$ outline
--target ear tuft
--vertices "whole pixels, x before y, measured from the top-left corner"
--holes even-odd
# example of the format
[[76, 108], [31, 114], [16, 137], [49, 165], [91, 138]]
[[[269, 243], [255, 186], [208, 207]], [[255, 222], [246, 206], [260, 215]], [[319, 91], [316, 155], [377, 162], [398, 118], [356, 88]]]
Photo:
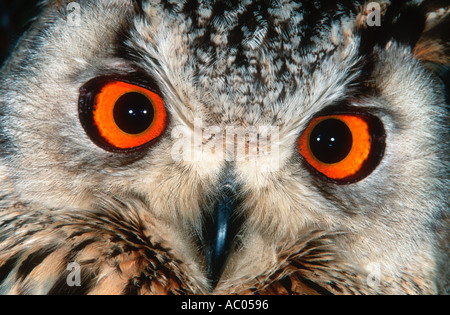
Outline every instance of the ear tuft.
[[[360, 12], [356, 17], [356, 29], [361, 35], [360, 53], [363, 55], [371, 55], [375, 46], [385, 47], [391, 42], [397, 42], [410, 47], [415, 57], [436, 73], [441, 74], [450, 69], [450, 5], [448, 0], [434, 0], [412, 1], [393, 0], [389, 1], [381, 0], [374, 2], [367, 3], [360, 7]], [[374, 23], [370, 20], [376, 15], [378, 16], [378, 23]]]
[[445, 8], [439, 8], [428, 13], [426, 21], [425, 29], [414, 48], [413, 52], [416, 57], [425, 63], [434, 70], [441, 70], [447, 66], [450, 66], [450, 5]]

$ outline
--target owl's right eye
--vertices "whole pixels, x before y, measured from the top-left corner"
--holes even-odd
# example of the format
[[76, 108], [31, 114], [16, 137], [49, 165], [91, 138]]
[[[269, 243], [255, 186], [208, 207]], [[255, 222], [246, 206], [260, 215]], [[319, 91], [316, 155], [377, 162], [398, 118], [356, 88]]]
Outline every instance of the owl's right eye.
[[95, 80], [85, 85], [80, 91], [79, 111], [80, 115], [80, 120], [88, 136], [99, 146], [110, 151], [127, 152], [131, 150], [136, 150], [156, 139], [164, 132], [167, 122], [167, 115], [164, 102], [160, 95], [156, 92], [141, 86], [117, 80]]

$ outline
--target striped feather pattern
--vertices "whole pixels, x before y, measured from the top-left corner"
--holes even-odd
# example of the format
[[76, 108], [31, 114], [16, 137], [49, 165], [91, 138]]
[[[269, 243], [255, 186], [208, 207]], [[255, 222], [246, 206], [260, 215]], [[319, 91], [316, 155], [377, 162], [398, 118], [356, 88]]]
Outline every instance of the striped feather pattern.
[[[184, 294], [193, 292], [189, 282], [183, 275], [181, 268], [182, 263], [171, 257], [170, 250], [146, 237], [139, 218], [132, 213], [126, 217], [116, 212], [108, 211], [73, 213], [28, 211], [24, 206], [19, 205], [12, 211], [4, 211], [0, 217], [0, 224], [2, 231], [0, 247], [0, 294]], [[81, 286], [69, 286], [68, 281], [72, 271], [67, 269], [70, 263], [76, 263], [80, 265]]]

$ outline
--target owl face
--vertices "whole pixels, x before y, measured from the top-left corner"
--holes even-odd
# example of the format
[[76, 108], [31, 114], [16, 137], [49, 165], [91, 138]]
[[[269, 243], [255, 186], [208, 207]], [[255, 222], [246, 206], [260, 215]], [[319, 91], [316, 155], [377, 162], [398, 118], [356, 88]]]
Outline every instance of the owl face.
[[[5, 209], [18, 202], [49, 213], [82, 213], [105, 208], [122, 215], [125, 222], [136, 215], [147, 239], [164, 244], [168, 256], [181, 263], [180, 272], [193, 292], [242, 293], [278, 287], [281, 279], [292, 279], [287, 291], [294, 292], [312, 280], [298, 268], [298, 261], [320, 277], [315, 283], [329, 293], [349, 287], [356, 292], [433, 292], [449, 252], [439, 247], [442, 232], [448, 230], [448, 122], [443, 85], [433, 70], [449, 61], [441, 49], [446, 42], [430, 42], [425, 33], [449, 22], [445, 10], [434, 16], [427, 4], [407, 3], [401, 6], [383, 2], [379, 9], [381, 26], [368, 26], [369, 11], [364, 3], [325, 3], [262, 1], [80, 1], [74, 5], [68, 1], [49, 1], [2, 70], [0, 91], [1, 177], [5, 187], [1, 189]], [[376, 287], [369, 282], [374, 265], [378, 271]], [[404, 279], [403, 287], [393, 279]]]

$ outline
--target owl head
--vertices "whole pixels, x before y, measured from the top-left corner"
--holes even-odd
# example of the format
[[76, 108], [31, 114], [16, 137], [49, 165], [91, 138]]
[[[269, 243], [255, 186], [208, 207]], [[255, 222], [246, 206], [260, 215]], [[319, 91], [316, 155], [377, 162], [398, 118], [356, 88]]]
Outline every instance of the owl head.
[[180, 269], [192, 292], [239, 293], [257, 292], [322, 293], [442, 293], [449, 289], [449, 215], [449, 123], [444, 77], [450, 61], [449, 38], [450, 8], [442, 1], [336, 1], [226, 1], [80, 0], [71, 1], [44, 1], [42, 13], [24, 35], [2, 69], [0, 80], [0, 150], [1, 206], [7, 210], [20, 203], [35, 213], [89, 215], [120, 214], [121, 221], [139, 222], [144, 237], [165, 245], [168, 255], [180, 263]]

